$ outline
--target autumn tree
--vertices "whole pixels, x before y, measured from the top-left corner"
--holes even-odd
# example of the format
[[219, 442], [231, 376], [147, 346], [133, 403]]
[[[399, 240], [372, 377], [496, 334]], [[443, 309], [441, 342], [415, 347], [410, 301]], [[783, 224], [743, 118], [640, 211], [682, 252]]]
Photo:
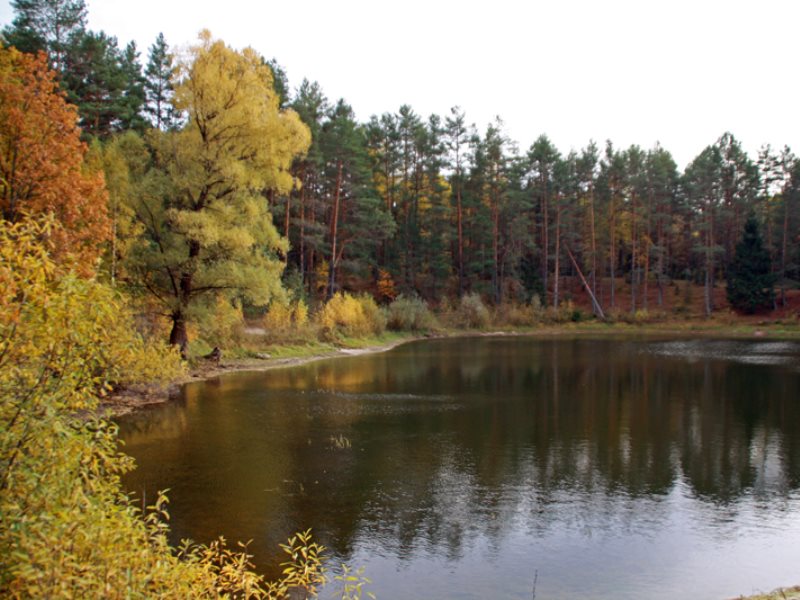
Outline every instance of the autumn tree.
[[186, 127], [174, 132], [151, 131], [148, 137], [149, 147], [142, 147], [143, 175], [137, 179], [141, 192], [132, 195], [130, 209], [142, 232], [132, 243], [124, 264], [129, 283], [161, 303], [172, 324], [170, 341], [185, 353], [188, 341], [187, 324], [203, 305], [242, 300], [262, 306], [280, 291], [280, 275], [287, 244], [274, 227], [262, 193], [267, 188], [287, 194], [295, 182], [289, 171], [293, 159], [308, 149], [309, 133], [293, 111], [281, 111], [272, 84], [272, 72], [252, 48], [237, 52], [204, 31], [181, 67], [175, 91], [175, 107], [188, 115]]
[[5, 220], [18, 221], [27, 214], [53, 213], [61, 226], [52, 233], [60, 253], [77, 255], [85, 273], [92, 271], [110, 232], [102, 173], [89, 173], [84, 163], [86, 148], [80, 139], [80, 131], [76, 125], [77, 115], [75, 108], [66, 103], [44, 54], [34, 55], [24, 54], [14, 49], [0, 48], [0, 209]]

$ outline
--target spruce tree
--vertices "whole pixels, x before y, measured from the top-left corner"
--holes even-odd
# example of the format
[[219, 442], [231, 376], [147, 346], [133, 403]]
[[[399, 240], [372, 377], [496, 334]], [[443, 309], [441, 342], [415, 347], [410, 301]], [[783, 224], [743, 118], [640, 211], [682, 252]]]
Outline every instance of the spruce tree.
[[756, 218], [751, 215], [745, 223], [743, 237], [736, 247], [734, 257], [728, 271], [727, 297], [729, 302], [734, 309], [750, 314], [754, 313], [758, 308], [772, 306], [774, 299], [774, 288], [775, 277], [771, 270], [769, 251], [764, 247]]

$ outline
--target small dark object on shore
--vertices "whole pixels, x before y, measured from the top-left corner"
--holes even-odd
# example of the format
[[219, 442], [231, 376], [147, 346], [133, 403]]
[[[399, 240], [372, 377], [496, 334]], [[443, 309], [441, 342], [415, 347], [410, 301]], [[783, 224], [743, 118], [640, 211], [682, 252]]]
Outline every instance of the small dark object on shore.
[[219, 364], [221, 357], [221, 351], [218, 347], [214, 347], [212, 351], [208, 354], [202, 358], [213, 361], [217, 364]]

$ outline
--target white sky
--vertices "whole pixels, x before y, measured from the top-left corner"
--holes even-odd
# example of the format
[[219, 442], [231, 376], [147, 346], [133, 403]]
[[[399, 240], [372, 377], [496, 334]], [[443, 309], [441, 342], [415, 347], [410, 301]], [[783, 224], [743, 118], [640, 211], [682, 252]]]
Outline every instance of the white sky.
[[[540, 133], [546, 133], [562, 152], [610, 139], [620, 148], [635, 143], [649, 149], [656, 141], [672, 152], [680, 168], [729, 129], [754, 158], [761, 144], [789, 145], [800, 154], [800, 77], [799, 0], [642, 0], [454, 1], [448, 0], [358, 1], [136, 0], [87, 0], [90, 28], [117, 36], [121, 46], [134, 38], [146, 62], [147, 50], [161, 30], [172, 47], [190, 44], [203, 27], [236, 48], [250, 45], [268, 58], [275, 57], [287, 71], [292, 89], [305, 77], [318, 81], [331, 101], [343, 96], [353, 107], [360, 120], [410, 104], [423, 118], [433, 112], [445, 116], [458, 103], [482, 131], [495, 114], [503, 117], [507, 134], [525, 150]], [[0, 0], [0, 24], [12, 20], [9, 0]]]

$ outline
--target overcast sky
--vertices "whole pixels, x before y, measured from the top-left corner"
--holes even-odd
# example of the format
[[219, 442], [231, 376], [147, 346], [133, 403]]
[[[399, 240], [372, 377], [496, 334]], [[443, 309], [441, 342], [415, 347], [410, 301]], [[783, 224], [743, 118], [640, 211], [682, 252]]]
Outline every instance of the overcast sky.
[[[546, 133], [563, 152], [583, 147], [589, 140], [611, 140], [618, 146], [637, 144], [649, 149], [657, 140], [672, 153], [681, 168], [725, 131], [732, 131], [754, 158], [761, 144], [789, 145], [800, 154], [800, 80], [798, 76], [800, 5], [799, 0], [657, 0], [551, 0], [544, 2], [494, 0], [475, 3], [437, 0], [357, 1], [136, 0], [87, 0], [90, 28], [117, 36], [121, 46], [135, 39], [145, 63], [148, 48], [161, 31], [171, 46], [186, 46], [203, 27], [237, 49], [249, 45], [285, 67], [293, 89], [305, 78], [318, 81], [330, 100], [345, 97], [361, 120], [409, 104], [419, 115], [445, 114], [458, 103], [481, 129], [498, 114], [505, 122], [506, 133], [525, 150], [540, 133]], [[0, 0], [0, 24], [13, 19], [9, 0]]]

